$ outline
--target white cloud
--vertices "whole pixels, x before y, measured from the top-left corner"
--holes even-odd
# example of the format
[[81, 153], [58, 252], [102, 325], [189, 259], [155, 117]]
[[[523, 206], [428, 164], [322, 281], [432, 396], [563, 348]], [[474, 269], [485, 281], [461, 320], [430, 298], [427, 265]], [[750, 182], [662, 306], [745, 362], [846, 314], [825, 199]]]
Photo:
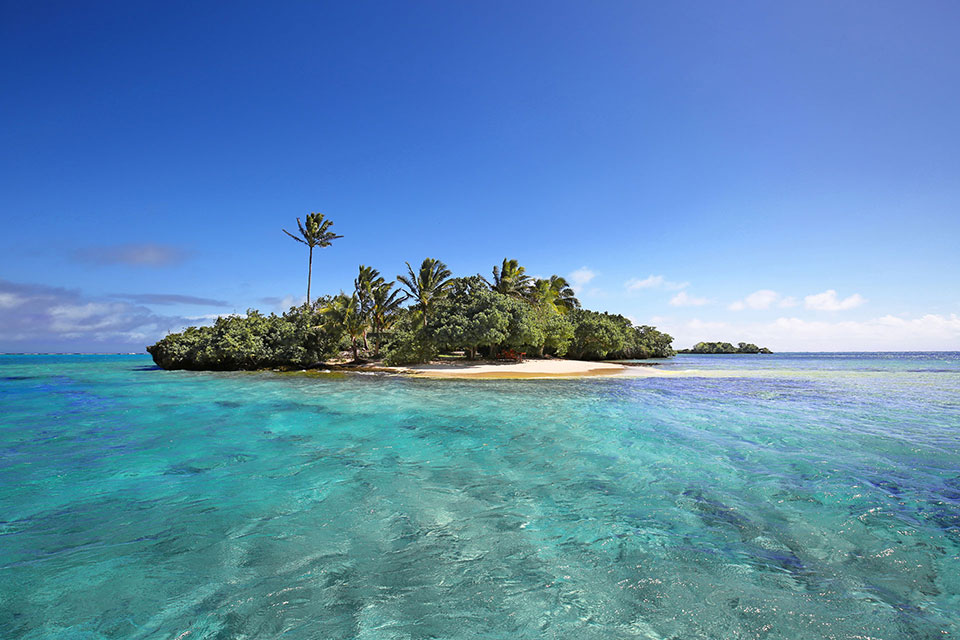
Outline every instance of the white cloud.
[[587, 267], [585, 266], [570, 273], [566, 278], [575, 289], [583, 287], [585, 285], [595, 278], [596, 273]]
[[778, 293], [772, 290], [767, 289], [763, 289], [750, 294], [745, 299], [734, 302], [728, 308], [731, 310], [742, 310], [746, 308], [758, 310], [769, 309], [780, 297]]
[[782, 317], [772, 322], [744, 323], [707, 322], [695, 319], [677, 325], [664, 323], [660, 328], [675, 337], [675, 347], [687, 347], [704, 340], [719, 340], [735, 343], [742, 341], [769, 347], [775, 351], [927, 351], [960, 349], [960, 314], [928, 314], [914, 317], [902, 317], [887, 315], [862, 321], [814, 321], [793, 317]]
[[851, 309], [860, 306], [867, 301], [859, 294], [854, 294], [844, 299], [840, 299], [835, 290], [831, 289], [818, 294], [809, 295], [804, 298], [806, 309], [825, 311], [835, 311]]
[[0, 280], [0, 300], [3, 306], [14, 311], [0, 314], [0, 351], [95, 350], [140, 350], [144, 344], [160, 338], [168, 331], [182, 327], [188, 321], [183, 317], [157, 314], [144, 306], [122, 301], [97, 299], [89, 297], [78, 291], [44, 285], [26, 284]]
[[642, 279], [632, 278], [625, 283], [625, 286], [628, 291], [636, 291], [644, 289], [661, 288], [669, 290], [679, 290], [689, 286], [689, 282], [675, 282], [669, 281], [662, 275], [652, 275]]
[[781, 308], [789, 308], [797, 306], [799, 302], [795, 297], [789, 296], [784, 298], [779, 302], [778, 306]]
[[20, 305], [24, 301], [17, 295], [12, 293], [0, 292], [0, 308], [12, 308]]
[[673, 297], [669, 302], [670, 305], [675, 306], [700, 306], [708, 304], [711, 301], [708, 299], [689, 295], [686, 291], [681, 291]]

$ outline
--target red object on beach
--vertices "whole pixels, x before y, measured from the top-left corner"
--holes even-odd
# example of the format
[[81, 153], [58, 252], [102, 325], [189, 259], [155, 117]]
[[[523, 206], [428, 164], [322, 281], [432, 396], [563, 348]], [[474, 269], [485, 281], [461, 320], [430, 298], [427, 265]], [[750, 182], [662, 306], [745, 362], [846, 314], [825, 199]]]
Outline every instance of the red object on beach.
[[527, 353], [523, 352], [518, 353], [512, 349], [508, 349], [501, 352], [498, 359], [503, 360], [507, 360], [519, 362], [522, 362], [524, 357]]

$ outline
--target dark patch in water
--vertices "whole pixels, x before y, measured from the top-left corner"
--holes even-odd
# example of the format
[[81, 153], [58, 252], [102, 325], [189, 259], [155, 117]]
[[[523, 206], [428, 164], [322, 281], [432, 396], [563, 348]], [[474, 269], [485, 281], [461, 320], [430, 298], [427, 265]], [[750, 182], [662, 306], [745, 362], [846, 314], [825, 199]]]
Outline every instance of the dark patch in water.
[[165, 472], [164, 475], [195, 475], [207, 472], [211, 468], [204, 468], [186, 464], [173, 466]]
[[162, 367], [155, 365], [145, 365], [143, 366], [133, 367], [129, 370], [134, 371], [154, 371], [163, 370]]
[[866, 480], [872, 485], [878, 488], [880, 488], [894, 495], [899, 495], [902, 493], [902, 489], [894, 482], [887, 480], [880, 480], [876, 481], [872, 480]]
[[935, 523], [945, 534], [956, 542], [960, 542], [960, 510], [948, 508], [942, 505], [932, 505], [932, 511], [927, 515], [928, 519]]
[[283, 442], [304, 442], [312, 440], [312, 436], [299, 434], [288, 434], [284, 435], [276, 436], [276, 440]]
[[944, 480], [944, 484], [949, 487], [955, 489], [960, 490], [960, 476]]
[[692, 499], [694, 503], [694, 509], [702, 520], [711, 526], [722, 524], [734, 527], [744, 539], [751, 539], [759, 534], [759, 529], [746, 518], [738, 513], [734, 508], [727, 505], [720, 501], [706, 497], [700, 490], [689, 489], [684, 491], [682, 495]]
[[4, 376], [0, 378], [0, 380], [11, 381], [20, 381], [25, 380], [40, 379], [40, 376]]
[[797, 555], [790, 551], [761, 550], [757, 552], [757, 558], [763, 561], [757, 564], [762, 568], [772, 568], [783, 570], [795, 576], [806, 576], [811, 573]]
[[243, 406], [244, 403], [237, 401], [215, 401], [215, 405], [220, 407], [229, 408], [237, 408]]

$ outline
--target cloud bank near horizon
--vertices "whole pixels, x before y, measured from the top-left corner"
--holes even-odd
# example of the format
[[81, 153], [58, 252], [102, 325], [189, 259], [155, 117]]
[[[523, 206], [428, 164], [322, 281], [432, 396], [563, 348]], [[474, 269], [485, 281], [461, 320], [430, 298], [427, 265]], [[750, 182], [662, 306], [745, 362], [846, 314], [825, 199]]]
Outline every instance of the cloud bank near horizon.
[[126, 294], [132, 301], [88, 296], [77, 290], [45, 285], [17, 283], [0, 279], [0, 351], [7, 352], [62, 351], [80, 352], [101, 351], [139, 351], [169, 332], [197, 322], [183, 316], [159, 314], [136, 302], [137, 298], [148, 300], [160, 295], [152, 304], [184, 303], [184, 300], [205, 301], [205, 299], [169, 294]]
[[660, 317], [659, 327], [674, 337], [674, 348], [689, 347], [700, 341], [749, 342], [768, 347], [775, 351], [949, 351], [960, 350], [960, 314], [927, 314], [916, 316], [902, 316], [886, 315], [864, 320], [813, 320], [784, 316], [768, 322], [741, 322], [705, 321], [698, 318], [682, 322]]

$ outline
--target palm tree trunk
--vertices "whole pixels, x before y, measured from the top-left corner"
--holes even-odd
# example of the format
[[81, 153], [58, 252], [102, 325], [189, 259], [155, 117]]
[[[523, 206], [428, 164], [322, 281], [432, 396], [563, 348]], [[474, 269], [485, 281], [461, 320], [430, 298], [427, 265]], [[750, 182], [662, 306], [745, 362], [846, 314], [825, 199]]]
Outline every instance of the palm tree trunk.
[[308, 276], [307, 299], [307, 306], [310, 307], [311, 290], [312, 268], [312, 256], [313, 246], [309, 246]]
[[352, 346], [353, 356], [354, 362], [358, 361], [358, 355], [357, 342], [356, 338], [352, 338]]

